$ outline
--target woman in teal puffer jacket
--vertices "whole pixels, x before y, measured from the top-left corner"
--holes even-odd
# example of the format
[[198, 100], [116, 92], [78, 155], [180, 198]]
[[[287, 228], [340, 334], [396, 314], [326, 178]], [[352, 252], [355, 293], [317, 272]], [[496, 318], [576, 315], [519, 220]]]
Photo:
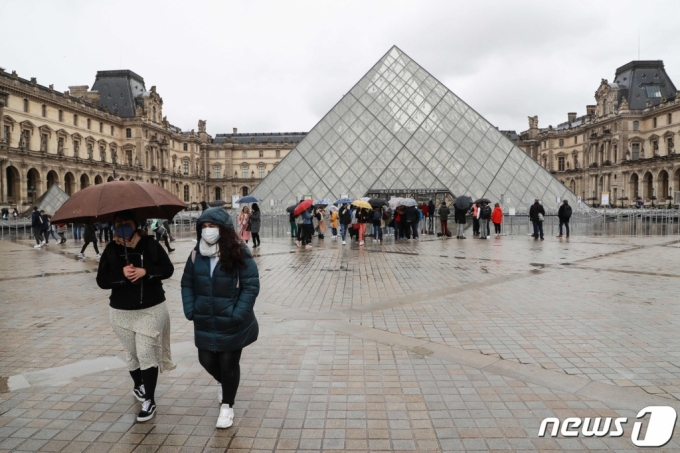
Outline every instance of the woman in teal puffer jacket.
[[257, 340], [259, 328], [254, 311], [254, 306], [259, 290], [259, 279], [257, 267], [248, 248], [239, 240], [228, 212], [221, 208], [211, 208], [204, 211], [197, 223], [198, 243], [187, 261], [181, 282], [184, 313], [186, 317], [194, 322], [195, 338], [199, 362], [221, 385], [219, 396], [221, 407], [216, 427], [227, 428], [233, 424], [233, 406], [240, 379], [240, 360], [242, 349]]

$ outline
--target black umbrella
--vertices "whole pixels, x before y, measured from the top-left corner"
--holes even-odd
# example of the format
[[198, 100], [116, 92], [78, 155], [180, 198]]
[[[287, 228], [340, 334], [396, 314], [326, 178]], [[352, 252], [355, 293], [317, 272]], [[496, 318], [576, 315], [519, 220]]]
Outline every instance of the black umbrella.
[[491, 203], [491, 200], [490, 200], [486, 198], [480, 198], [473, 203], [477, 204], [486, 203]]
[[295, 209], [298, 205], [300, 203], [296, 203], [296, 204], [290, 206], [286, 208], [286, 212], [291, 213], [293, 213]]
[[210, 207], [221, 207], [227, 204], [227, 202], [222, 200], [214, 200], [216, 201], [211, 201], [209, 204]]
[[471, 197], [464, 195], [456, 198], [453, 204], [455, 208], [456, 208], [460, 210], [466, 210], [470, 209], [473, 203]]
[[380, 198], [372, 198], [368, 200], [368, 203], [374, 208], [380, 208], [388, 204], [387, 200]]

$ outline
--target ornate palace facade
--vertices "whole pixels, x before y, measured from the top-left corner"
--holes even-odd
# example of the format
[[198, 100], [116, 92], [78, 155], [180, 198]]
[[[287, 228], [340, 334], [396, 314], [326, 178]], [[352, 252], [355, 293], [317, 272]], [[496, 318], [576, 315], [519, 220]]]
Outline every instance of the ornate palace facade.
[[169, 190], [189, 204], [223, 198], [230, 202], [230, 196], [250, 191], [276, 165], [304, 134], [219, 134], [215, 140], [206, 133], [206, 121], [198, 120], [198, 131], [186, 132], [172, 125], [163, 114], [163, 101], [154, 86], [147, 90], [143, 78], [129, 70], [99, 71], [91, 91], [88, 86], [73, 86], [63, 93], [37, 83], [35, 78], [28, 80], [0, 68], [0, 206], [18, 205], [20, 210], [31, 204], [54, 183], [70, 195], [90, 185], [115, 180], [134, 180], [155, 183]]
[[504, 131], [521, 148], [589, 204], [598, 205], [607, 194], [612, 205], [632, 205], [640, 198], [647, 204], [665, 204], [675, 197], [675, 192], [680, 191], [680, 157], [674, 145], [675, 135], [680, 133], [680, 98], [673, 83], [666, 72], [662, 61], [633, 61], [617, 69], [613, 83], [603, 79], [595, 93], [596, 104], [586, 106], [586, 115], [580, 116], [569, 112], [567, 121], [554, 127], [538, 128], [538, 117], [529, 117], [529, 129], [518, 135], [511, 131]]

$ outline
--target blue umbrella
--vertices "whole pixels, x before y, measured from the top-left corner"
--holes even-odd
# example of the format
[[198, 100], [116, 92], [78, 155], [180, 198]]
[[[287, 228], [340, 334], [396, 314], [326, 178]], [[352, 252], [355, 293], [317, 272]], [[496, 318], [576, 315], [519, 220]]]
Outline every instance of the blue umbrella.
[[314, 201], [314, 206], [327, 206], [332, 203], [331, 202], [329, 199], [321, 199]]
[[235, 202], [240, 204], [243, 203], [258, 203], [262, 201], [260, 198], [250, 195], [240, 198]]
[[353, 199], [349, 198], [341, 198], [339, 199], [332, 204], [337, 205], [344, 204], [348, 204], [352, 203]]

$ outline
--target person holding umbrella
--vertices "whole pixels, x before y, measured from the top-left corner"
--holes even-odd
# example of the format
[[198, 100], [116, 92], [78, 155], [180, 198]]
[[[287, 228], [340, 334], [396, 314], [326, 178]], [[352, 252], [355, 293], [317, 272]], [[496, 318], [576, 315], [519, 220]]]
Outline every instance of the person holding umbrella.
[[143, 405], [136, 419], [141, 422], [149, 420], [156, 414], [155, 390], [159, 373], [175, 369], [170, 350], [170, 318], [166, 304], [162, 281], [172, 276], [174, 268], [167, 254], [159, 243], [138, 228], [136, 216], [132, 211], [122, 211], [114, 215], [114, 240], [107, 245], [100, 261], [96, 280], [100, 289], [111, 289], [109, 317], [113, 329], [119, 338], [126, 353], [126, 363], [134, 384], [133, 394]]
[[223, 429], [232, 426], [234, 417], [234, 404], [240, 381], [240, 360], [243, 349], [258, 340], [259, 326], [254, 311], [254, 306], [260, 287], [258, 268], [248, 248], [239, 240], [228, 212], [220, 208], [212, 208], [203, 212], [197, 223], [197, 235], [198, 243], [187, 261], [181, 281], [182, 301], [185, 317], [194, 323], [194, 334], [199, 363], [220, 385], [218, 396], [220, 407], [216, 427]]
[[466, 239], [464, 232], [466, 224], [466, 216], [467, 212], [472, 205], [472, 199], [468, 196], [464, 195], [457, 197], [453, 204], [454, 208], [454, 220], [457, 226], [457, 239]]
[[329, 208], [331, 212], [330, 217], [330, 222], [332, 234], [332, 240], [336, 240], [338, 236], [339, 219], [339, 215], [338, 208], [334, 206], [332, 206]]
[[252, 207], [252, 211], [250, 219], [250, 232], [252, 236], [253, 244], [253, 248], [259, 247], [261, 243], [259, 233], [261, 225], [261, 212], [259, 207], [257, 203], [253, 203]]

